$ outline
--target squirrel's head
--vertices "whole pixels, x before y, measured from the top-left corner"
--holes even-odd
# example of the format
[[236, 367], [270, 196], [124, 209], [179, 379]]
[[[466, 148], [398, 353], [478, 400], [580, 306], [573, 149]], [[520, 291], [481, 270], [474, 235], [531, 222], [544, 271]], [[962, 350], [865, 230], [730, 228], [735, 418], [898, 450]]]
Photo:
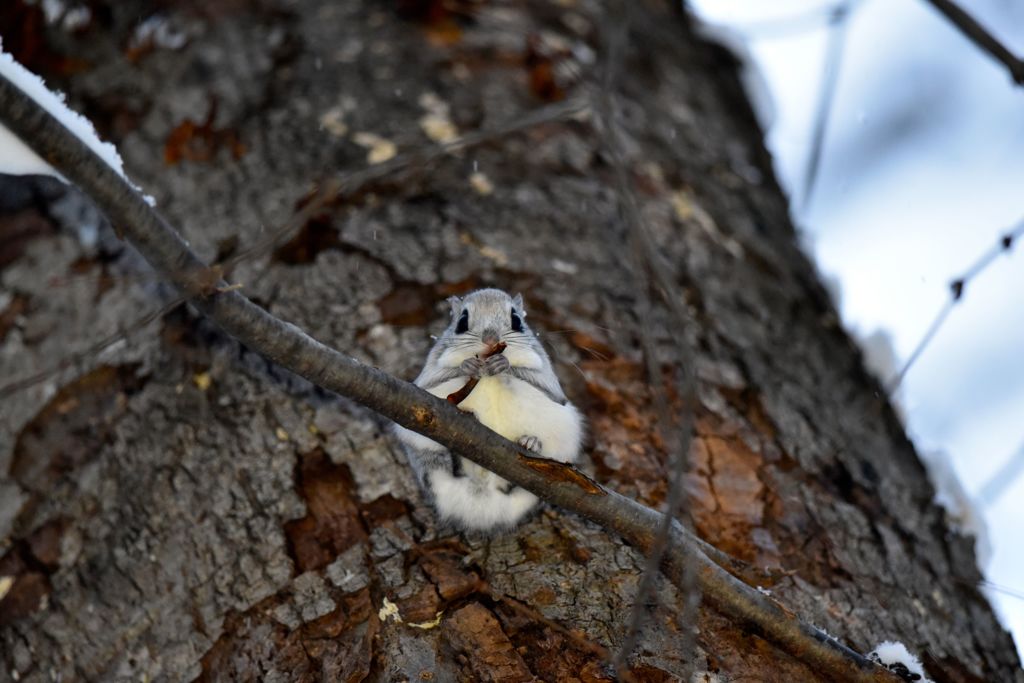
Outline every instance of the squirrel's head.
[[451, 321], [433, 349], [428, 360], [443, 367], [457, 367], [466, 359], [472, 356], [481, 356], [496, 343], [503, 342], [507, 345], [503, 353], [513, 367], [550, 370], [550, 363], [540, 341], [526, 323], [526, 316], [521, 295], [512, 296], [498, 289], [481, 289], [462, 297], [452, 297], [448, 299], [451, 310]]
[[461, 298], [454, 296], [448, 299], [451, 309], [452, 318], [446, 333], [457, 340], [474, 341], [488, 347], [502, 341], [509, 343], [533, 336], [525, 321], [526, 316], [521, 295], [511, 296], [505, 292], [497, 289], [480, 289]]

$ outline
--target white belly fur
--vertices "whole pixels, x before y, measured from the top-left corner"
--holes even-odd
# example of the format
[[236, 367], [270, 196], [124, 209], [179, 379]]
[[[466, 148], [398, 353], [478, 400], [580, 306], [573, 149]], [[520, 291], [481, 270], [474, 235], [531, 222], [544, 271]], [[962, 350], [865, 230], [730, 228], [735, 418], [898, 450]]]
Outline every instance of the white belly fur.
[[[565, 462], [573, 462], [578, 457], [582, 438], [582, 417], [571, 404], [562, 405], [550, 400], [544, 393], [525, 382], [508, 375], [482, 378], [459, 408], [473, 412], [480, 422], [510, 440], [515, 441], [524, 436], [535, 436], [541, 441], [541, 456]], [[454, 477], [445, 470], [434, 471], [429, 479], [439, 517], [457, 521], [463, 528], [486, 530], [515, 526], [536, 503], [536, 496], [518, 487], [505, 494], [499, 490], [505, 482], [498, 476], [463, 458], [463, 477]], [[412, 448], [425, 451], [444, 450], [443, 446], [426, 437], [396, 425], [399, 438]], [[457, 378], [432, 388], [429, 392], [442, 398], [460, 389], [466, 383], [466, 378]]]
[[[510, 376], [483, 377], [467, 398], [459, 405], [460, 409], [473, 412], [480, 422], [507, 439], [515, 441], [524, 436], [535, 436], [542, 442], [541, 454], [545, 457], [565, 462], [574, 461], [578, 456], [582, 427], [579, 412], [570, 404], [562, 405], [551, 400], [542, 392], [526, 382]], [[458, 390], [466, 381], [460, 378], [442, 384], [432, 389], [430, 393], [443, 397]]]

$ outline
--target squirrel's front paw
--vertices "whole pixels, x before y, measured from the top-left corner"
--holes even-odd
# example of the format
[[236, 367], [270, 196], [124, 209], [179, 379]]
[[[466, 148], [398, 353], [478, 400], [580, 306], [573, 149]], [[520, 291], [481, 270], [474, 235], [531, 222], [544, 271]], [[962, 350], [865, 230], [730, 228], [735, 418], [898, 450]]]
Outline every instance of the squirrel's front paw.
[[487, 376], [494, 376], [508, 371], [511, 367], [508, 358], [501, 354], [497, 354], [487, 358], [484, 362], [484, 374]]
[[484, 373], [485, 361], [475, 356], [473, 356], [464, 360], [460, 365], [460, 369], [466, 376], [479, 379]]
[[542, 442], [538, 437], [525, 435], [517, 439], [517, 443], [528, 450], [540, 454], [542, 449]]

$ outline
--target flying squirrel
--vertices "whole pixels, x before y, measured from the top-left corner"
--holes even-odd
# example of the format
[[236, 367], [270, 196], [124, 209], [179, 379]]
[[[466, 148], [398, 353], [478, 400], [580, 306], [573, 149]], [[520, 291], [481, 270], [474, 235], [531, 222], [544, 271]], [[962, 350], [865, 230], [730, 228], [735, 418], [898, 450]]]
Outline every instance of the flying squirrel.
[[[479, 289], [462, 298], [450, 296], [451, 322], [436, 341], [415, 384], [435, 396], [445, 397], [461, 389], [471, 378], [479, 381], [458, 407], [473, 413], [482, 424], [542, 457], [564, 462], [574, 462], [580, 453], [583, 436], [583, 417], [565, 396], [541, 342], [527, 324], [521, 294], [514, 297], [498, 289]], [[439, 518], [467, 531], [498, 531], [516, 526], [537, 503], [537, 497], [474, 463], [449, 452], [442, 444], [395, 424], [394, 433], [403, 446], [419, 484], [433, 504]], [[505, 350], [495, 352], [502, 342]]]

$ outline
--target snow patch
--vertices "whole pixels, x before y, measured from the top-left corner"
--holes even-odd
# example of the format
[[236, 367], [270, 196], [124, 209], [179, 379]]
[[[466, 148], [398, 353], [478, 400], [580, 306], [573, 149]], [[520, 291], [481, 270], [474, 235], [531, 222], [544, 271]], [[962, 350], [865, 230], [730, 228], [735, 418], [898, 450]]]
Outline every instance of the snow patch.
[[[13, 56], [3, 51], [2, 41], [0, 41], [0, 74], [47, 111], [131, 185], [141, 193], [140, 189], [127, 178], [123, 168], [123, 162], [115, 146], [100, 140], [93, 125], [88, 119], [69, 108], [65, 102], [63, 94], [49, 90], [41, 78], [29, 71], [16, 61]], [[65, 178], [8, 129], [0, 123], [0, 173], [15, 175], [36, 174], [51, 175], [67, 183]], [[152, 207], [156, 202], [150, 195], [142, 195]]]
[[130, 49], [138, 49], [146, 45], [173, 50], [179, 50], [186, 44], [188, 37], [186, 33], [176, 28], [164, 17], [160, 15], [153, 15], [142, 22], [136, 27], [129, 44]]
[[945, 509], [949, 523], [960, 534], [975, 537], [975, 553], [979, 568], [984, 571], [992, 555], [992, 549], [984, 517], [973, 498], [968, 494], [955, 470], [949, 453], [942, 450], [921, 451], [920, 456], [927, 469], [930, 480], [936, 492], [934, 502]]
[[882, 665], [905, 680], [922, 683], [932, 683], [926, 676], [922, 665], [916, 656], [909, 652], [903, 643], [896, 641], [882, 641], [867, 657]]
[[35, 0], [29, 0], [25, 3], [30, 6], [38, 5], [42, 11], [47, 25], [57, 25], [65, 31], [72, 32], [84, 27], [92, 20], [91, 10], [86, 6], [78, 4], [72, 5], [64, 0], [43, 0], [39, 3]]
[[863, 355], [865, 367], [884, 387], [901, 369], [895, 349], [892, 336], [887, 330], [880, 328], [863, 335], [858, 329], [854, 333]]
[[88, 7], [78, 6], [67, 10], [64, 15], [61, 24], [64, 30], [71, 32], [83, 28], [88, 25], [92, 18], [91, 11]]

